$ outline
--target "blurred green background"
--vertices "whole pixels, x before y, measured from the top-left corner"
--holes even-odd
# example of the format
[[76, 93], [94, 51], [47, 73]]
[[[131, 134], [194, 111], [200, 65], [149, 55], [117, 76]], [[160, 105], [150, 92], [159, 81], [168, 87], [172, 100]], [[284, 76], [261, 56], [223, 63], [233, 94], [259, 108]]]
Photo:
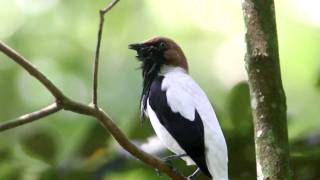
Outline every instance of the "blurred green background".
[[[243, 58], [245, 52], [243, 20], [240, 1], [228, 0], [221, 1], [217, 0], [122, 0], [107, 16], [103, 37], [99, 78], [99, 105], [110, 114], [125, 133], [133, 140], [145, 141], [153, 132], [148, 121], [141, 127], [139, 120], [139, 97], [141, 89], [141, 73], [137, 68], [140, 64], [134, 59], [135, 53], [127, 49], [128, 44], [142, 41], [152, 36], [159, 35], [170, 37], [181, 45], [189, 61], [190, 73], [207, 93], [217, 113], [227, 139], [229, 151], [230, 180], [250, 180], [256, 178], [252, 123], [250, 108], [250, 101]], [[134, 180], [169, 179], [164, 176], [156, 176], [155, 170], [132, 158], [128, 157], [101, 126], [94, 119], [67, 112], [60, 112], [42, 120], [4, 132], [0, 134], [0, 180], [9, 180], [20, 179], [24, 180], [83, 179]], [[95, 0], [0, 0], [0, 40], [8, 44], [30, 60], [69, 96], [85, 103], [90, 103], [92, 78], [92, 65], [94, 54], [98, 21], [98, 11], [110, 1]], [[282, 77], [287, 97], [288, 111], [288, 123], [294, 179], [305, 180], [320, 179], [320, 26], [320, 0], [276, 0], [276, 9]], [[54, 100], [46, 90], [23, 70], [0, 52], [0, 121], [3, 122], [45, 106]], [[187, 175], [195, 169], [185, 166], [181, 160], [173, 164], [182, 172]]]

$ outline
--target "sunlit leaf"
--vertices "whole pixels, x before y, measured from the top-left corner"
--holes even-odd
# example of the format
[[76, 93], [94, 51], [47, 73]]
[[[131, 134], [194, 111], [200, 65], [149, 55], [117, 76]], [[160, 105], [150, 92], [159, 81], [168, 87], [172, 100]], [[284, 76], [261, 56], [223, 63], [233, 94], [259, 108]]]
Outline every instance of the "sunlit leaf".
[[160, 179], [164, 180], [169, 179], [168, 177], [164, 176], [157, 176], [155, 172], [156, 171], [148, 171], [141, 169], [132, 169], [124, 173], [111, 173], [106, 175], [103, 180], [151, 180], [149, 179], [156, 180]]

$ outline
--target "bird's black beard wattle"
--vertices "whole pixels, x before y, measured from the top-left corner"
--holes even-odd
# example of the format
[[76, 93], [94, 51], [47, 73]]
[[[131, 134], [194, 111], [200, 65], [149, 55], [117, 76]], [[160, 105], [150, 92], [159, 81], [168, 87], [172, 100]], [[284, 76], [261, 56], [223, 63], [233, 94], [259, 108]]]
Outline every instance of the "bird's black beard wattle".
[[161, 64], [158, 62], [162, 62], [158, 59], [153, 59], [155, 60], [147, 59], [149, 60], [144, 60], [141, 66], [143, 79], [143, 88], [140, 100], [140, 105], [141, 109], [140, 116], [142, 122], [145, 118], [144, 112], [147, 106], [147, 99], [149, 95], [150, 87], [154, 79], [157, 77], [160, 70]]
[[166, 45], [161, 42], [153, 45], [139, 44], [133, 44], [129, 45], [129, 48], [137, 51], [137, 59], [142, 63], [141, 65], [143, 80], [143, 88], [140, 100], [140, 116], [142, 123], [145, 118], [144, 112], [147, 106], [147, 101], [149, 94], [150, 88], [155, 78], [157, 77], [161, 67], [164, 63], [165, 60], [163, 55], [165, 50], [166, 50]]

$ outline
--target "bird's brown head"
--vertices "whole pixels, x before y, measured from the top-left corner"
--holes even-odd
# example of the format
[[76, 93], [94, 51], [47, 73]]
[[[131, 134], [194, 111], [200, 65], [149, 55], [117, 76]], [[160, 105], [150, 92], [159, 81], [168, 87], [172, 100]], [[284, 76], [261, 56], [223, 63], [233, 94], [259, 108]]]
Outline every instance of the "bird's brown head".
[[153, 74], [157, 74], [160, 70], [163, 65], [167, 65], [180, 67], [188, 71], [188, 65], [184, 54], [181, 48], [172, 40], [168, 38], [156, 36], [142, 43], [133, 44], [129, 45], [129, 49], [137, 50], [137, 56], [138, 60], [142, 62], [143, 77]]

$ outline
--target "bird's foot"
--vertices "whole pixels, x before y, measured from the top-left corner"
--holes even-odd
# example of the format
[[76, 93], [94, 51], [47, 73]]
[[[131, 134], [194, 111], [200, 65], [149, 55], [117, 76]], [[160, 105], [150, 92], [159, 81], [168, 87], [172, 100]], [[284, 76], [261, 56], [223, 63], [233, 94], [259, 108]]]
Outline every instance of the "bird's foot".
[[193, 180], [194, 177], [200, 172], [200, 168], [197, 169], [197, 170], [187, 177], [187, 180]]
[[161, 176], [161, 174], [160, 170], [156, 168], [156, 170], [155, 168], [156, 174], [157, 176]]
[[[172, 155], [165, 157], [161, 158], [161, 160], [162, 160], [170, 167], [174, 169], [172, 161], [177, 159], [183, 157], [187, 156], [187, 154], [179, 154], [177, 155]], [[160, 176], [161, 176], [159, 169], [155, 169], [157, 175]]]
[[[172, 164], [171, 162], [167, 163], [169, 162], [165, 162], [172, 170], [176, 171], [176, 169]], [[156, 173], [157, 176], [161, 176], [161, 171], [157, 168], [155, 169]]]
[[162, 158], [161, 159], [166, 163], [168, 163], [172, 164], [172, 161], [177, 159], [183, 157], [187, 156], [187, 154], [180, 154], [176, 155], [172, 155]]

